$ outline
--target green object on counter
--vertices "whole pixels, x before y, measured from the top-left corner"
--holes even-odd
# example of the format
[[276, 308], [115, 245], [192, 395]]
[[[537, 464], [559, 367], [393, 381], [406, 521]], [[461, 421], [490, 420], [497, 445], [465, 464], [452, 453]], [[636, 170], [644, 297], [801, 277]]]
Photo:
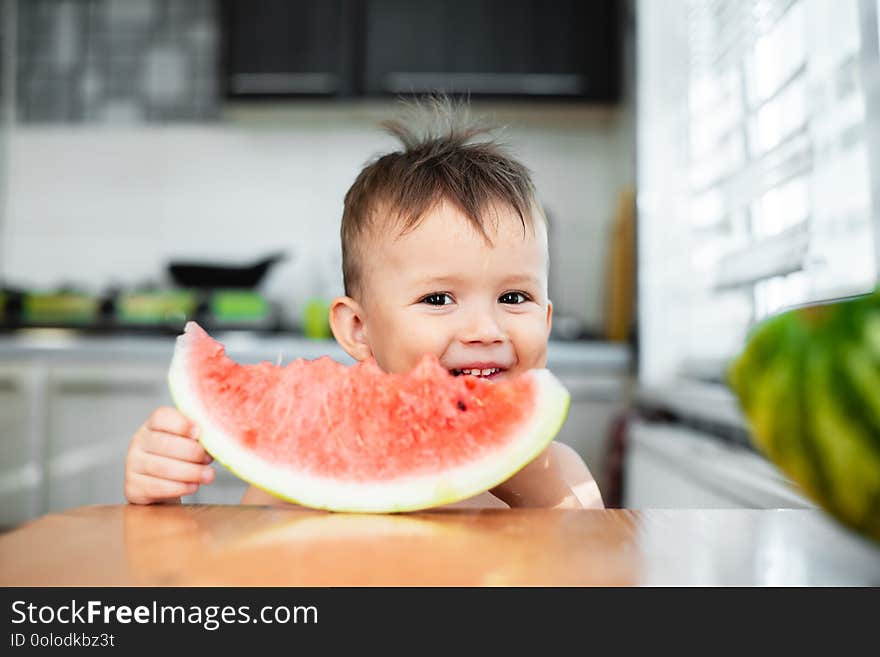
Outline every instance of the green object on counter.
[[116, 318], [119, 323], [131, 325], [145, 325], [169, 322], [183, 321], [194, 316], [197, 305], [197, 296], [194, 291], [186, 290], [167, 290], [154, 292], [136, 292], [120, 295], [116, 303]]
[[788, 311], [764, 320], [752, 330], [743, 351], [730, 366], [727, 378], [751, 426], [754, 445], [804, 490], [809, 496], [842, 523], [880, 542], [880, 288], [872, 294]]
[[22, 307], [24, 322], [43, 324], [88, 324], [97, 320], [100, 307], [99, 299], [90, 295], [71, 293], [29, 293], [24, 296]]
[[270, 306], [268, 301], [257, 292], [245, 290], [218, 290], [213, 293], [210, 300], [210, 309], [213, 316], [222, 321], [249, 321], [265, 319], [270, 313]]
[[305, 336], [312, 339], [327, 339], [332, 337], [332, 333], [329, 321], [329, 302], [321, 298], [314, 298], [306, 301], [303, 311], [302, 322], [302, 328]]

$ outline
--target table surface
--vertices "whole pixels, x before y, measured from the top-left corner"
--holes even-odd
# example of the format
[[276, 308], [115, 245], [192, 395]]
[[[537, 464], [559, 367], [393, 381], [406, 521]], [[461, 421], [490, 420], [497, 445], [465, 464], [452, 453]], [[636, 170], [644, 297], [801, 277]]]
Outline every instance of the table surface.
[[478, 510], [447, 510], [395, 515], [354, 515], [260, 506], [117, 506], [82, 507], [45, 516], [0, 536], [0, 585], [137, 585], [409, 586], [600, 585], [744, 586], [757, 585], [880, 585], [880, 547], [839, 527], [819, 510]]

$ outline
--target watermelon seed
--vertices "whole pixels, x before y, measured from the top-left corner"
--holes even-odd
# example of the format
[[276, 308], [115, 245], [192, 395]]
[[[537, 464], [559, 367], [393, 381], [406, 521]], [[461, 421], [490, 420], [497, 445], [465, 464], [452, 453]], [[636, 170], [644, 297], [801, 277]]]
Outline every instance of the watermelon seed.
[[457, 404], [459, 409], [462, 411], [464, 411], [466, 410], [466, 406], [463, 401], [459, 400]]

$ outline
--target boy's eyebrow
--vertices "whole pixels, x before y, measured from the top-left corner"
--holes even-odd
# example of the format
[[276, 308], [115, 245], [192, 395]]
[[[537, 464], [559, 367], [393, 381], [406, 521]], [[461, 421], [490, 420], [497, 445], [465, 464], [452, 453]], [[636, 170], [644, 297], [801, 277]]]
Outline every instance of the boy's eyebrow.
[[462, 279], [453, 275], [427, 275], [419, 278], [415, 281], [416, 285], [422, 286], [436, 284], [459, 283]]
[[[454, 284], [464, 282], [463, 278], [453, 275], [447, 275], [426, 276], [420, 277], [415, 281], [416, 285], [421, 286], [443, 284]], [[505, 286], [520, 284], [525, 286], [527, 285], [540, 286], [540, 279], [534, 275], [524, 274], [519, 274], [506, 277], [500, 283]]]
[[540, 284], [539, 278], [533, 275], [527, 274], [522, 274], [520, 275], [515, 275], [508, 277], [503, 280], [503, 283], [507, 285], [517, 284], [517, 283], [536, 286]]

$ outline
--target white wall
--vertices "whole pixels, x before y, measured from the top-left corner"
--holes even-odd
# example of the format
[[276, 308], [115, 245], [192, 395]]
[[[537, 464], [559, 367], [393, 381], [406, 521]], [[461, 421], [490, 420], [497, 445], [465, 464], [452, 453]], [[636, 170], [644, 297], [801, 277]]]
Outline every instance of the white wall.
[[[329, 107], [264, 115], [241, 114], [221, 123], [168, 126], [18, 127], [10, 135], [7, 195], [0, 227], [0, 275], [10, 284], [51, 287], [67, 280], [98, 291], [112, 282], [134, 284], [148, 280], [163, 282], [164, 262], [169, 258], [225, 258], [244, 263], [277, 248], [289, 248], [295, 255], [268, 278], [264, 291], [288, 302], [290, 312], [316, 288], [322, 265], [328, 294], [340, 288], [338, 232], [343, 195], [364, 163], [374, 155], [394, 148], [395, 143], [374, 126], [386, 113]], [[540, 195], [556, 223], [553, 239], [558, 253], [553, 266], [556, 309], [578, 315], [591, 322], [601, 321], [605, 239], [620, 188], [633, 182], [630, 133], [623, 112], [577, 108], [521, 111], [510, 114], [506, 141], [533, 172]]]

